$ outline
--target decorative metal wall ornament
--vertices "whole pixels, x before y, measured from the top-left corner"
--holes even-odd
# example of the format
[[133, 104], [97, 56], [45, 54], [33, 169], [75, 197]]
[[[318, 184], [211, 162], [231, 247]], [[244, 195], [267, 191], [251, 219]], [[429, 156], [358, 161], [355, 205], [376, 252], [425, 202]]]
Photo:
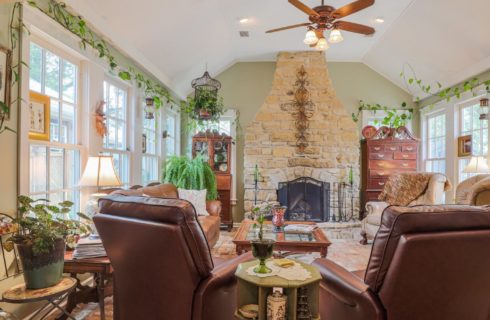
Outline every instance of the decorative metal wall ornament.
[[294, 85], [295, 90], [290, 94], [294, 95], [294, 99], [290, 102], [282, 105], [281, 109], [285, 111], [289, 111], [295, 119], [295, 126], [297, 130], [296, 137], [297, 138], [296, 145], [298, 149], [298, 154], [303, 155], [306, 149], [309, 145], [308, 140], [308, 135], [307, 131], [309, 127], [309, 121], [313, 115], [315, 108], [314, 104], [310, 98], [310, 93], [306, 87], [309, 86], [308, 75], [303, 65], [297, 72], [297, 79]]
[[106, 121], [106, 114], [104, 113], [104, 109], [105, 101], [99, 101], [96, 106], [95, 111], [95, 127], [97, 132], [99, 136], [103, 137], [106, 136], [107, 132]]

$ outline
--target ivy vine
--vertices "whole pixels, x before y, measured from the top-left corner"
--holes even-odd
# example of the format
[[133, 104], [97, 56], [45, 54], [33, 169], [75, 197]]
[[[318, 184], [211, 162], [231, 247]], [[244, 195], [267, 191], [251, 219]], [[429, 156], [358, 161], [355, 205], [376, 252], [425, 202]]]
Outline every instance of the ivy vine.
[[[375, 119], [375, 124], [379, 124], [393, 128], [397, 128], [401, 126], [405, 126], [407, 121], [412, 119], [414, 108], [407, 108], [407, 104], [404, 102], [396, 109], [391, 108], [387, 106], [383, 106], [379, 104], [368, 104], [360, 100], [358, 109], [356, 113], [352, 113], [352, 118], [354, 122], [358, 122], [360, 115], [363, 110], [372, 111], [374, 114], [378, 111], [384, 111], [387, 115], [380, 121]], [[404, 110], [401, 113], [400, 110]]]
[[[411, 87], [415, 86], [430, 97], [435, 97], [448, 102], [454, 97], [460, 99], [462, 94], [466, 92], [471, 92], [473, 96], [477, 95], [476, 89], [484, 84], [486, 92], [490, 92], [490, 80], [482, 81], [476, 77], [465, 81], [461, 84], [453, 87], [444, 88], [440, 82], [436, 82], [433, 84], [425, 83], [422, 79], [418, 78], [412, 66], [408, 63], [404, 64], [402, 72], [400, 72], [400, 77], [402, 77], [409, 91], [412, 92]], [[420, 95], [415, 97], [416, 103], [421, 101]], [[411, 74], [407, 76], [407, 70]]]
[[154, 99], [155, 107], [157, 110], [165, 103], [175, 103], [169, 91], [159, 84], [152, 81], [133, 67], [125, 67], [121, 66], [115, 57], [106, 41], [95, 34], [87, 25], [87, 23], [81, 16], [72, 14], [67, 8], [65, 3], [49, 0], [47, 10], [43, 8], [34, 0], [27, 1], [29, 5], [36, 8], [51, 18], [80, 39], [80, 47], [84, 50], [90, 47], [98, 52], [98, 57], [106, 60], [111, 71], [118, 75], [119, 78], [126, 81], [134, 81], [139, 89], [143, 90], [146, 96]]

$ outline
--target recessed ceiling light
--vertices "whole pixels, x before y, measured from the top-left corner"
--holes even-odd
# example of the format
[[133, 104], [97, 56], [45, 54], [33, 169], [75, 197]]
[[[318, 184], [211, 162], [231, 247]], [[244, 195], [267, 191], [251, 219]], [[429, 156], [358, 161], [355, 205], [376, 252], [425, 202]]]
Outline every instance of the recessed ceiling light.
[[385, 21], [382, 17], [378, 17], [374, 20], [378, 23], [384, 23]]
[[247, 18], [242, 18], [238, 21], [242, 24], [244, 24], [248, 22], [250, 20]]

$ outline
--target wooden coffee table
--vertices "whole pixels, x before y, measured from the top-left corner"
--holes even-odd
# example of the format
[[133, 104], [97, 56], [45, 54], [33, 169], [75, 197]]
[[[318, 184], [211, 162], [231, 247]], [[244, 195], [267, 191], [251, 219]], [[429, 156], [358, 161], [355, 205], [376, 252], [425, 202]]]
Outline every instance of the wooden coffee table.
[[[264, 238], [272, 239], [276, 241], [274, 245], [274, 250], [279, 251], [302, 252], [320, 252], [321, 257], [325, 259], [329, 247], [331, 243], [321, 229], [317, 228], [309, 233], [305, 233], [273, 232], [273, 227], [270, 221], [264, 222]], [[244, 252], [251, 250], [250, 240], [257, 238], [256, 233], [257, 233], [253, 226], [255, 222], [251, 220], [244, 220], [241, 225], [232, 242], [236, 245], [236, 252], [239, 256]], [[292, 224], [316, 225], [314, 222], [309, 222], [287, 221], [285, 225]]]

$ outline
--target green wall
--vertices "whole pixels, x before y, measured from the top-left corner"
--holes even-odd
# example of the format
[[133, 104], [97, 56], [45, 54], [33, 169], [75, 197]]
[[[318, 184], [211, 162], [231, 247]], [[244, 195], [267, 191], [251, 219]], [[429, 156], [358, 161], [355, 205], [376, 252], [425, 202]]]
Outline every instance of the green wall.
[[[240, 115], [240, 123], [242, 130], [238, 132], [236, 144], [237, 152], [237, 175], [233, 178], [237, 180], [237, 197], [238, 201], [233, 213], [235, 222], [241, 221], [243, 217], [243, 166], [244, 158], [243, 154], [244, 144], [243, 136], [246, 127], [251, 122], [267, 96], [271, 88], [275, 67], [275, 62], [241, 62], [235, 64], [216, 77], [223, 84], [220, 92], [223, 96], [226, 107], [238, 110]], [[337, 94], [347, 110], [349, 114], [356, 111], [358, 107], [359, 100], [363, 100], [367, 103], [379, 103], [383, 105], [398, 106], [404, 101], [410, 104], [412, 100], [412, 96], [362, 63], [338, 62], [328, 63], [330, 77]], [[417, 134], [418, 119], [414, 119], [414, 128]]]

